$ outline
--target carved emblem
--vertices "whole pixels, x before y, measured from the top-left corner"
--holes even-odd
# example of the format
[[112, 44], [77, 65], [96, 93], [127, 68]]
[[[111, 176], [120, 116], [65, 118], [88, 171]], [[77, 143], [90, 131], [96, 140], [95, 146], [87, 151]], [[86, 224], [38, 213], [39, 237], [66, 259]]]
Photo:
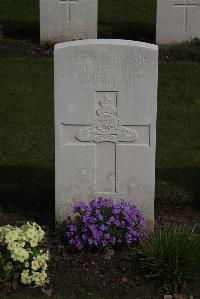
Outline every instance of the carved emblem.
[[120, 125], [120, 119], [118, 116], [118, 110], [114, 106], [112, 98], [110, 98], [108, 94], [105, 94], [103, 98], [99, 102], [99, 107], [96, 111], [96, 120], [94, 125], [85, 129], [78, 130], [75, 136], [79, 140], [85, 142], [93, 142], [97, 143], [106, 142], [110, 142], [114, 143], [121, 142], [135, 142], [137, 139], [137, 132], [130, 128]]

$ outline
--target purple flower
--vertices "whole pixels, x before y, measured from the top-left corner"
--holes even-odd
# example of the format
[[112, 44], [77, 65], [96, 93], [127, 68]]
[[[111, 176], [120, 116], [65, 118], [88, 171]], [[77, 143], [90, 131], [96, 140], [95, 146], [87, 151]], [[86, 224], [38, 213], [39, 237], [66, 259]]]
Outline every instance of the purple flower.
[[75, 246], [78, 250], [82, 250], [85, 247], [102, 247], [111, 246], [118, 244], [130, 245], [140, 238], [146, 238], [146, 227], [143, 215], [140, 212], [137, 207], [130, 204], [126, 201], [118, 201], [114, 202], [111, 198], [107, 199], [101, 197], [96, 200], [95, 199], [88, 203], [82, 201], [73, 208], [74, 215], [73, 220], [71, 217], [67, 217], [67, 226], [65, 236], [68, 242], [71, 246]]

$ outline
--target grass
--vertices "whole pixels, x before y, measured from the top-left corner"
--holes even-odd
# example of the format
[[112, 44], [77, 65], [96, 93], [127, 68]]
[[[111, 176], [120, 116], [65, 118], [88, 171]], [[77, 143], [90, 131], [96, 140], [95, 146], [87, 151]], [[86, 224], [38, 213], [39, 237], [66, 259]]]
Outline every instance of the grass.
[[6, 35], [23, 38], [39, 38], [39, 1], [35, 0], [0, 0], [0, 20], [1, 30], [6, 33]]
[[50, 211], [54, 205], [54, 136], [53, 129], [54, 125], [53, 112], [53, 67], [51, 59], [36, 59], [28, 57], [13, 58], [1, 59], [0, 64], [1, 65], [0, 72], [1, 81], [0, 96], [1, 101], [0, 112], [1, 123], [0, 132], [1, 147], [0, 152], [0, 166], [3, 176], [0, 183], [1, 195], [1, 203], [9, 212], [9, 207], [16, 212], [27, 209], [29, 216], [33, 216], [42, 215], [41, 204], [48, 210], [45, 214], [43, 210], [44, 218], [48, 219]]
[[[154, 40], [156, 7], [156, 0], [145, 0], [141, 1], [125, 0], [99, 0], [99, 37], [118, 38], [128, 38], [143, 40]], [[2, 25], [2, 31], [6, 33], [6, 35], [23, 38], [39, 39], [39, 0], [0, 0], [0, 25]]]
[[136, 249], [139, 255], [141, 267], [145, 274], [159, 282], [165, 292], [176, 293], [183, 292], [184, 286], [192, 281], [200, 275], [200, 238], [198, 234], [192, 227], [180, 225], [178, 226], [170, 225], [162, 228], [159, 232], [150, 234], [148, 240], [141, 240], [139, 249]]
[[[0, 75], [1, 79], [0, 94], [1, 103], [0, 110], [1, 123], [0, 132], [0, 139], [2, 144], [0, 152], [0, 166], [3, 176], [0, 182], [1, 205], [8, 210], [20, 212], [41, 222], [47, 222], [52, 219], [54, 202], [54, 140], [53, 101], [53, 71], [52, 58], [45, 58], [15, 57], [0, 59]], [[200, 138], [200, 91], [199, 87], [200, 75], [200, 64], [190, 61], [165, 61], [160, 64], [159, 73], [158, 114], [157, 143], [156, 178], [156, 198], [165, 202], [172, 201], [179, 204], [198, 202], [200, 191]], [[46, 209], [45, 216], [42, 210]]]
[[154, 41], [155, 37], [156, 10], [156, 0], [144, 0], [140, 1], [136, 0], [99, 0], [99, 36], [105, 36], [108, 38], [115, 38], [132, 39], [150, 41]]
[[200, 91], [199, 87], [200, 73], [200, 64], [190, 61], [169, 61], [160, 64], [159, 77], [158, 108], [157, 153], [157, 177], [156, 192], [157, 198], [161, 198], [165, 201], [169, 200], [181, 203], [193, 201], [198, 204], [200, 192], [200, 187], [199, 183], [200, 179], [200, 120], [199, 116], [200, 110]]
[[[0, 165], [1, 170], [4, 175], [0, 183], [1, 200], [4, 208], [19, 212], [23, 210], [30, 217], [38, 216], [38, 220], [43, 221], [41, 207], [46, 207], [48, 212], [54, 204], [54, 136], [53, 113], [53, 62], [51, 58], [44, 58], [38, 59], [30, 57], [9, 57], [0, 59], [1, 70], [0, 68], [1, 83], [0, 94], [1, 104], [0, 108], [2, 124], [0, 128], [0, 139], [3, 144], [1, 148]], [[184, 204], [194, 202], [198, 204], [200, 192], [200, 143], [199, 139], [200, 133], [199, 107], [200, 101], [200, 91], [198, 86], [200, 78], [200, 71], [199, 56], [200, 41], [196, 40], [191, 43], [161, 47], [161, 58], [171, 57], [174, 61], [164, 61], [160, 64], [159, 75], [157, 147], [156, 174], [156, 199], [165, 202], [172, 201]], [[99, 31], [101, 36], [120, 38], [118, 37], [150, 40], [154, 38], [155, 26], [155, 0], [136, 1], [126, 0], [126, 6], [123, 0], [99, 0]], [[23, 38], [30, 37], [39, 39], [39, 9], [37, 0], [0, 0], [0, 23], [6, 32]], [[53, 211], [45, 213], [46, 221], [50, 221]]]
[[176, 60], [190, 60], [198, 62], [200, 62], [200, 39], [198, 39], [196, 38], [189, 42], [184, 42], [180, 44], [175, 44], [165, 45], [160, 47], [160, 56], [161, 60], [167, 60], [165, 59]]
[[28, 164], [35, 165], [39, 164], [43, 167], [48, 167], [52, 162], [53, 152], [51, 148], [54, 142], [52, 133], [53, 127], [53, 67], [51, 59], [37, 59], [25, 57], [7, 58], [1, 59], [1, 82], [2, 86], [1, 91], [1, 99], [4, 99], [1, 108], [1, 118], [3, 126], [1, 126], [1, 133], [4, 134], [4, 148], [2, 148], [1, 157], [4, 161], [6, 165]]

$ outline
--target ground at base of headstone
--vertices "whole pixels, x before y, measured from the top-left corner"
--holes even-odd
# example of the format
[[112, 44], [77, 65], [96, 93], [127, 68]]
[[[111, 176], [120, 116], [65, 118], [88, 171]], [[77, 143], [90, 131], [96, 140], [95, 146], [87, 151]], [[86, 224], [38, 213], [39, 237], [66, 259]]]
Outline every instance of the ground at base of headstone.
[[[0, 57], [24, 56], [29, 56], [37, 58], [46, 57], [52, 57], [53, 55], [54, 44], [49, 42], [41, 44], [37, 42], [29, 40], [12, 39], [0, 35]], [[159, 51], [159, 55], [160, 61], [178, 60], [185, 59], [200, 62], [200, 39], [196, 38], [190, 42], [185, 42], [178, 44], [173, 44], [162, 46], [160, 46]]]
[[[49, 285], [41, 289], [25, 287], [11, 283], [6, 283], [0, 286], [0, 290], [3, 298], [18, 299], [46, 298], [65, 299], [63, 298], [73, 299], [77, 298], [84, 299], [88, 298], [97, 299], [160, 299], [164, 298], [164, 292], [158, 288], [157, 284], [153, 281], [144, 277], [138, 268], [138, 265], [131, 251], [116, 252], [111, 256], [105, 254], [95, 253], [67, 254], [65, 247], [58, 246], [51, 249], [52, 260], [51, 265], [51, 281]], [[186, 290], [182, 297], [176, 297], [183, 299], [200, 299], [199, 280], [197, 280], [192, 282], [190, 286]]]
[[[139, 266], [138, 261], [132, 249], [126, 248], [120, 251], [94, 252], [72, 253], [60, 239], [59, 235], [51, 228], [47, 226], [43, 227], [47, 234], [46, 246], [50, 248], [51, 255], [50, 272], [50, 284], [43, 289], [26, 287], [10, 283], [0, 284], [0, 298], [20, 299], [45, 298], [51, 297], [57, 299], [71, 298], [84, 299], [88, 298], [97, 299], [117, 299], [121, 298], [130, 299], [163, 299], [166, 294], [160, 287], [156, 280], [152, 280], [144, 276]], [[192, 225], [200, 221], [200, 212], [188, 206], [183, 209], [177, 206], [173, 207], [161, 207], [157, 205], [156, 210], [156, 221], [155, 228], [157, 229], [168, 222], [176, 224], [182, 224], [189, 223]], [[171, 298], [192, 299], [200, 299], [200, 280], [193, 280], [183, 291], [182, 297], [173, 297]], [[9, 223], [13, 225], [19, 225], [29, 220], [24, 218], [19, 219], [19, 215], [5, 213], [3, 210], [0, 210], [0, 225]]]
[[53, 51], [54, 45], [51, 43], [45, 43], [41, 45], [40, 44], [33, 41], [27, 40], [21, 40], [5, 38], [0, 36], [0, 57], [24, 56], [29, 56], [37, 58], [52, 56], [53, 55]]

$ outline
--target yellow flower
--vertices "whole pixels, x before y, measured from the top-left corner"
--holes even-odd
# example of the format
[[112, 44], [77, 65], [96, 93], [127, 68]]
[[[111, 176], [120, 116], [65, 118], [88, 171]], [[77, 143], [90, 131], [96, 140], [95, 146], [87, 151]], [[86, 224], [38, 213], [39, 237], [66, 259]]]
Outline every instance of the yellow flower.
[[11, 255], [11, 257], [14, 261], [18, 261], [22, 263], [27, 260], [28, 260], [29, 256], [29, 252], [23, 248], [16, 246], [13, 251]]
[[34, 282], [36, 286], [43, 286], [46, 282], [47, 277], [47, 273], [44, 271], [40, 271], [42, 272], [33, 272], [32, 275], [32, 281]]
[[35, 271], [37, 271], [40, 267], [40, 266], [37, 260], [33, 260], [31, 264], [32, 269]]
[[5, 237], [6, 244], [7, 242], [8, 244], [13, 242], [14, 240], [15, 242], [15, 236], [12, 231], [11, 231], [7, 233]]
[[26, 232], [26, 234], [27, 238], [31, 239], [35, 237], [35, 230], [31, 228], [29, 228]]
[[27, 262], [24, 264], [27, 269], [29, 266], [29, 262]]
[[24, 284], [30, 284], [31, 282], [31, 276], [29, 274], [29, 270], [23, 270], [23, 272], [21, 274], [21, 282]]
[[[32, 282], [37, 286], [43, 286], [47, 281], [47, 276], [48, 276], [46, 272], [47, 268], [47, 262], [49, 259], [49, 252], [45, 252], [41, 249], [38, 254], [34, 254], [35, 250], [31, 247], [36, 247], [40, 241], [44, 238], [44, 232], [40, 226], [35, 223], [32, 224], [28, 223], [20, 227], [13, 227], [9, 225], [0, 227], [0, 242], [5, 242], [8, 251], [13, 261], [22, 263], [25, 269], [21, 272], [21, 282], [24, 284], [31, 284]], [[12, 270], [13, 266], [11, 262], [6, 263], [3, 268], [6, 271]], [[32, 261], [29, 262], [29, 258], [33, 255]], [[30, 265], [32, 269], [29, 271]]]
[[34, 239], [29, 241], [31, 242], [30, 243], [31, 247], [36, 247], [38, 244], [38, 240]]

